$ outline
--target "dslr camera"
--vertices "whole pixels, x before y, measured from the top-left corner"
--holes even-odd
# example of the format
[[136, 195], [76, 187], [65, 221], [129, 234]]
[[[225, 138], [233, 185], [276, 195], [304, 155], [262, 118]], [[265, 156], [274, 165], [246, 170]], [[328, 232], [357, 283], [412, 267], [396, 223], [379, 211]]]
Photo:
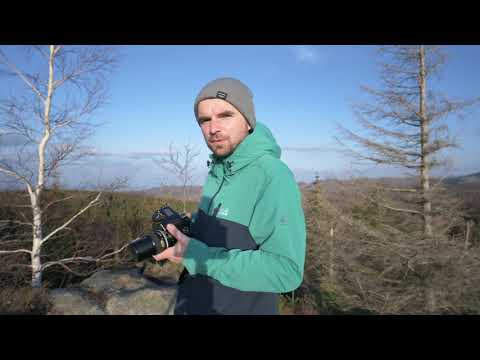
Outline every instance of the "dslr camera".
[[190, 227], [191, 223], [190, 219], [184, 214], [179, 214], [172, 209], [167, 204], [153, 213], [152, 218], [152, 234], [148, 234], [134, 240], [129, 245], [130, 252], [135, 256], [137, 263], [153, 256], [176, 244], [177, 240], [170, 234], [166, 228], [168, 224], [173, 224], [183, 233], [188, 236], [192, 235]]

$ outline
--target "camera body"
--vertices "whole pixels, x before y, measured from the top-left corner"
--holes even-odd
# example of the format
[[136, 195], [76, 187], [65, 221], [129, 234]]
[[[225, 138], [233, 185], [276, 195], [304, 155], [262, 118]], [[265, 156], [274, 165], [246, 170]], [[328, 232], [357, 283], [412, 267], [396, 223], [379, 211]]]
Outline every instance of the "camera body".
[[191, 235], [190, 231], [191, 220], [184, 214], [180, 214], [176, 212], [167, 205], [165, 205], [153, 213], [152, 218], [152, 234], [148, 234], [132, 241], [129, 245], [130, 250], [136, 258], [136, 261], [141, 261], [159, 253], [176, 244], [177, 240], [170, 234], [166, 228], [168, 224], [173, 224], [183, 233], [188, 236]]

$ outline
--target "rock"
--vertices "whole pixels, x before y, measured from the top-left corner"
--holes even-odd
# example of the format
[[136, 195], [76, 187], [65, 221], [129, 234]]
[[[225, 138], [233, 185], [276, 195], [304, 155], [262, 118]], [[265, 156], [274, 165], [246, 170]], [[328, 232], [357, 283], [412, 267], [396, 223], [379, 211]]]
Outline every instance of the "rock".
[[85, 288], [95, 293], [112, 293], [124, 290], [137, 290], [147, 286], [154, 286], [154, 284], [140, 274], [138, 270], [125, 270], [115, 271], [103, 270], [95, 273], [90, 277], [86, 279], [81, 283], [81, 287]]
[[167, 261], [163, 263], [156, 262], [144, 261], [143, 266], [140, 270], [140, 272], [144, 277], [157, 283], [160, 282], [166, 285], [174, 285], [178, 283], [178, 279], [181, 272], [182, 272], [183, 268], [179, 269], [178, 265], [173, 265]]
[[48, 314], [56, 314], [101, 315], [172, 315], [177, 293], [177, 285], [172, 281], [163, 281], [157, 278], [149, 279], [141, 274], [137, 268], [132, 270], [105, 270], [97, 272], [87, 279], [80, 283], [78, 288], [58, 289], [50, 291], [49, 299], [52, 306]]
[[73, 289], [55, 289], [49, 292], [48, 299], [51, 304], [51, 307], [48, 312], [49, 315], [105, 315], [105, 312], [96, 304], [89, 299], [87, 293], [80, 289], [71, 288]]
[[125, 314], [132, 315], [172, 315], [176, 296], [176, 288], [154, 289], [146, 289], [130, 292], [126, 292], [110, 297], [106, 304], [105, 309], [108, 314], [115, 315], [121, 315]]

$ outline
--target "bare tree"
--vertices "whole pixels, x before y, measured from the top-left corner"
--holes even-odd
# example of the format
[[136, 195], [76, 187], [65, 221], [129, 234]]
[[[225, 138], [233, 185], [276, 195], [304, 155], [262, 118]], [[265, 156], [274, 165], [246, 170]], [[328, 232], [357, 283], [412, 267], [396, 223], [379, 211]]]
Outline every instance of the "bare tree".
[[[116, 62], [116, 56], [113, 48], [102, 46], [73, 46], [50, 45], [46, 46], [19, 47], [7, 46], [0, 49], [0, 65], [10, 76], [10, 80], [18, 80], [21, 85], [16, 96], [11, 95], [0, 103], [0, 139], [7, 134], [16, 138], [16, 146], [0, 147], [0, 173], [18, 181], [28, 193], [31, 218], [23, 222], [32, 228], [32, 247], [13, 250], [1, 250], [0, 254], [26, 253], [31, 257], [30, 267], [32, 272], [31, 284], [34, 289], [42, 286], [42, 272], [47, 268], [56, 264], [64, 266], [75, 259], [65, 259], [42, 264], [42, 248], [46, 242], [56, 236], [90, 208], [98, 204], [101, 192], [94, 196], [89, 203], [61, 225], [47, 234], [44, 233], [44, 218], [48, 208], [52, 203], [45, 204], [42, 198], [42, 194], [51, 179], [55, 177], [60, 167], [84, 155], [81, 143], [91, 134], [94, 127], [90, 117], [106, 102], [106, 77], [112, 70]], [[25, 51], [26, 56], [20, 56], [20, 51]]]
[[417, 185], [413, 187], [392, 189], [392, 191], [416, 194], [416, 200], [411, 199], [409, 208], [389, 207], [391, 211], [399, 211], [419, 215], [423, 220], [423, 232], [425, 237], [429, 238], [433, 236], [432, 223], [432, 194], [431, 169], [445, 164], [440, 156], [442, 150], [457, 145], [450, 135], [446, 123], [442, 120], [449, 120], [452, 114], [461, 115], [461, 110], [479, 100], [471, 100], [453, 101], [431, 90], [430, 81], [444, 63], [445, 55], [438, 46], [381, 46], [378, 53], [385, 59], [381, 62], [381, 77], [383, 89], [379, 90], [363, 87], [364, 92], [373, 97], [374, 102], [353, 106], [362, 130], [365, 134], [357, 133], [338, 125], [344, 141], [337, 139], [346, 148], [348, 153], [360, 161], [399, 167], [404, 169], [417, 180]]
[[307, 228], [307, 252], [304, 281], [300, 292], [302, 311], [318, 313], [334, 313], [339, 312], [356, 313], [364, 310], [380, 314], [401, 314], [478, 313], [478, 291], [480, 277], [479, 246], [471, 243], [466, 247], [461, 232], [457, 239], [441, 234], [453, 229], [463, 229], [464, 223], [454, 199], [445, 197], [444, 213], [435, 220], [437, 242], [411, 235], [411, 227], [421, 229], [421, 225], [414, 216], [404, 212], [392, 212], [380, 205], [384, 199], [383, 193], [376, 190], [387, 184], [381, 184], [379, 179], [356, 179], [338, 181], [332, 180], [317, 182], [303, 189], [303, 197]]
[[189, 190], [188, 188], [192, 181], [194, 168], [193, 163], [194, 159], [199, 155], [192, 144], [188, 143], [184, 147], [183, 152], [177, 151], [171, 143], [169, 146], [169, 150], [168, 154], [160, 159], [152, 159], [155, 163], [171, 173], [181, 182], [183, 191], [183, 212], [186, 212], [186, 202], [189, 197]]

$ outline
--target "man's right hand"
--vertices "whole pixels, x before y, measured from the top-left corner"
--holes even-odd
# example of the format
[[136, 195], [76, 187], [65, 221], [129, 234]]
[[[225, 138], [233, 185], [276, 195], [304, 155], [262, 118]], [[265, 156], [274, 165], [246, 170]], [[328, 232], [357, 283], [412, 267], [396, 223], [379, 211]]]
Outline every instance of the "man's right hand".
[[187, 248], [191, 238], [184, 234], [179, 230], [172, 224], [168, 224], [167, 229], [170, 233], [173, 236], [177, 239], [177, 243], [172, 247], [168, 248], [159, 254], [153, 256], [154, 259], [158, 261], [165, 260], [165, 259], [171, 261], [175, 263], [181, 263], [183, 260], [183, 255]]

